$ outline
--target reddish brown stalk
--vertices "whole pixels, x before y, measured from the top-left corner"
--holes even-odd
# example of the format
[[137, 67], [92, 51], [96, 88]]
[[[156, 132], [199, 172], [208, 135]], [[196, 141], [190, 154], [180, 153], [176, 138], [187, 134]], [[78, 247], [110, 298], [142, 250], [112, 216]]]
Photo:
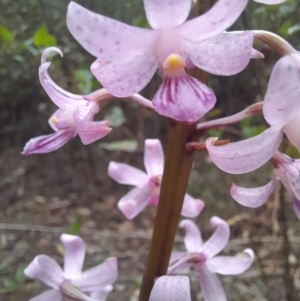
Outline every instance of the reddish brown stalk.
[[[204, 142], [191, 142], [186, 144], [187, 150], [207, 151], [206, 143]], [[229, 139], [225, 140], [217, 140], [214, 144], [214, 146], [220, 146], [225, 145], [231, 142], [230, 141]]]

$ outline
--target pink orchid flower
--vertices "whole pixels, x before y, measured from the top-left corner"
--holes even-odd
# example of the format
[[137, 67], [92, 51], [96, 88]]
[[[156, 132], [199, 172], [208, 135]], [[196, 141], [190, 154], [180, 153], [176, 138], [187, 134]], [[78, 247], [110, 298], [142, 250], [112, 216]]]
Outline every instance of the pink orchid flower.
[[205, 301], [226, 301], [226, 295], [218, 278], [215, 274], [217, 273], [223, 275], [238, 275], [246, 271], [251, 265], [254, 259], [253, 251], [249, 249], [244, 250], [241, 256], [216, 256], [228, 243], [230, 235], [230, 229], [228, 224], [223, 220], [217, 217], [212, 217], [210, 223], [213, 228], [216, 228], [214, 233], [209, 240], [203, 243], [200, 231], [199, 230], [194, 222], [190, 220], [184, 220], [180, 223], [180, 227], [185, 229], [185, 236], [184, 241], [187, 252], [178, 252], [172, 253], [168, 270], [168, 274], [172, 274], [176, 271], [185, 269], [189, 267], [193, 266], [201, 287], [203, 297]]
[[61, 241], [65, 247], [64, 254], [64, 271], [51, 257], [44, 255], [37, 255], [34, 259], [27, 267], [24, 272], [26, 276], [32, 279], [39, 279], [47, 285], [53, 288], [33, 298], [29, 301], [54, 301], [72, 300], [66, 297], [64, 293], [69, 284], [76, 288], [76, 296], [81, 293], [91, 297], [92, 298], [86, 298], [87, 301], [94, 299], [101, 301], [105, 301], [108, 294], [112, 289], [111, 284], [115, 282], [118, 276], [117, 259], [113, 257], [107, 259], [101, 264], [82, 272], [82, 270], [85, 254], [85, 245], [83, 241], [80, 237], [67, 234], [61, 234]]
[[149, 301], [191, 301], [190, 285], [189, 280], [187, 276], [160, 276], [155, 282], [153, 289], [152, 289]]
[[144, 29], [131, 26], [92, 12], [73, 2], [69, 5], [67, 15], [67, 24], [70, 31], [77, 41], [90, 53], [98, 59], [91, 66], [92, 73], [110, 93], [118, 97], [126, 97], [142, 90], [150, 81], [157, 69], [164, 75], [163, 82], [153, 99], [154, 108], [160, 114], [187, 123], [194, 123], [215, 106], [216, 99], [212, 91], [205, 85], [194, 78], [187, 75], [184, 68], [192, 68], [196, 66], [212, 74], [225, 75], [232, 75], [240, 72], [246, 67], [252, 55], [253, 33], [249, 31], [237, 32], [225, 32], [224, 30], [231, 26], [241, 14], [249, 0], [220, 0], [205, 14], [185, 22], [191, 10], [192, 0], [143, 0], [147, 19], [153, 30]]
[[234, 174], [240, 174], [249, 172], [257, 169], [270, 160], [280, 144], [285, 133], [293, 145], [300, 151], [300, 56], [299, 52], [295, 52], [280, 59], [273, 68], [265, 98], [263, 104], [263, 113], [266, 121], [272, 126], [262, 133], [254, 137], [222, 146], [214, 146], [215, 138], [209, 138], [206, 143], [207, 149], [212, 160], [219, 168], [226, 172]]
[[278, 178], [289, 192], [293, 209], [298, 219], [300, 219], [300, 159], [293, 159], [284, 154], [277, 151], [272, 159], [273, 165], [275, 166], [274, 173], [275, 175], [270, 182], [263, 186], [255, 188], [247, 188], [243, 187], [233, 184], [230, 191], [231, 196], [240, 204], [247, 207], [256, 208], [260, 206], [266, 202], [273, 191], [275, 187], [277, 179]]
[[278, 61], [273, 69], [268, 86], [267, 92], [264, 101], [263, 111], [265, 119], [271, 126], [284, 132], [290, 141], [298, 150], [300, 153], [300, 130], [299, 132], [300, 124], [300, 52], [295, 52], [295, 53], [285, 56]]
[[[54, 83], [48, 73], [48, 69], [51, 63], [46, 61], [47, 55], [53, 51], [58, 53], [63, 56], [62, 52], [58, 48], [52, 47], [45, 50], [42, 56], [41, 63], [39, 70], [39, 76], [40, 82], [46, 92], [50, 98], [59, 108], [50, 118], [48, 122], [54, 131], [54, 134], [45, 135], [34, 138], [28, 141], [24, 148], [22, 155], [28, 155], [38, 153], [46, 153], [54, 151], [66, 144], [70, 139], [78, 134], [83, 144], [90, 144], [107, 135], [112, 130], [107, 125], [107, 121], [93, 121], [94, 116], [99, 112], [99, 105], [97, 102], [89, 100], [86, 96], [72, 94], [64, 90]], [[103, 88], [103, 100], [112, 95], [109, 93]]]
[[[157, 206], [159, 195], [164, 164], [164, 154], [162, 146], [159, 140], [155, 139], [145, 139], [145, 145], [144, 164], [146, 169], [146, 173], [143, 171], [135, 168], [126, 164], [114, 162], [115, 161], [110, 162], [108, 168], [108, 175], [117, 182], [121, 184], [137, 186], [119, 200], [118, 205], [119, 208], [128, 219], [132, 219], [138, 215], [147, 205], [152, 205]], [[187, 217], [195, 217], [199, 215], [205, 205], [203, 201], [194, 198], [188, 194], [185, 194], [184, 202], [181, 214]]]

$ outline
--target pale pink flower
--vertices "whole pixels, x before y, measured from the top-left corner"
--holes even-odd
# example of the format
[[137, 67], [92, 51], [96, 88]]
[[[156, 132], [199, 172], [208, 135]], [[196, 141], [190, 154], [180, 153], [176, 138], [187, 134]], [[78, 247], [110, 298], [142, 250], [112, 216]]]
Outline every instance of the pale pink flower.
[[274, 190], [277, 179], [279, 179], [288, 191], [290, 196], [293, 209], [299, 220], [300, 218], [300, 159], [293, 159], [282, 153], [276, 152], [272, 159], [272, 162], [274, 166], [274, 173], [275, 175], [270, 182], [263, 186], [255, 188], [247, 188], [243, 187], [233, 184], [230, 191], [231, 196], [240, 204], [247, 207], [256, 208], [260, 206], [266, 202], [273, 191]]
[[300, 73], [300, 52], [295, 52], [280, 59], [273, 68], [264, 102], [263, 111], [265, 119], [272, 127], [283, 131], [287, 136], [290, 141], [298, 150], [300, 153]]
[[205, 301], [227, 301], [226, 296], [221, 284], [216, 274], [227, 275], [238, 275], [246, 271], [251, 265], [254, 259], [253, 251], [249, 249], [244, 250], [241, 256], [215, 256], [223, 250], [228, 243], [230, 235], [230, 229], [228, 224], [223, 220], [217, 217], [212, 217], [210, 221], [212, 227], [216, 228], [215, 231], [208, 241], [204, 243], [202, 240], [201, 234], [195, 223], [190, 220], [184, 220], [180, 223], [180, 227], [185, 229], [185, 236], [184, 241], [187, 252], [178, 252], [172, 253], [168, 270], [168, 274], [172, 274], [177, 271], [185, 269], [192, 266], [198, 278], [203, 296]]
[[72, 300], [72, 298], [67, 298], [64, 293], [65, 288], [68, 287], [68, 283], [77, 289], [76, 295], [80, 294], [80, 292], [91, 297], [86, 299], [87, 301], [94, 299], [101, 301], [105, 301], [108, 294], [112, 289], [112, 284], [116, 281], [118, 274], [117, 259], [113, 257], [107, 259], [101, 264], [82, 272], [82, 270], [85, 254], [85, 245], [83, 241], [80, 237], [67, 234], [61, 234], [61, 241], [64, 246], [64, 271], [51, 257], [44, 255], [37, 255], [34, 259], [27, 267], [24, 271], [25, 275], [32, 279], [39, 279], [53, 289], [51, 289], [29, 300], [32, 301], [57, 301]]
[[[70, 139], [78, 134], [83, 144], [89, 144], [107, 135], [112, 130], [107, 125], [107, 121], [93, 121], [94, 116], [99, 112], [99, 104], [82, 95], [76, 95], [68, 92], [58, 86], [51, 78], [48, 73], [48, 69], [51, 63], [46, 61], [47, 55], [52, 51], [56, 52], [63, 56], [62, 52], [58, 48], [52, 47], [45, 50], [42, 56], [41, 63], [39, 70], [39, 76], [40, 82], [46, 92], [50, 98], [59, 108], [50, 118], [48, 121], [55, 133], [37, 137], [28, 141], [24, 148], [22, 155], [28, 155], [38, 153], [47, 153], [56, 150], [66, 144]], [[104, 100], [109, 96], [111, 96], [107, 91], [103, 89], [102, 96]]]
[[[162, 146], [158, 139], [145, 139], [145, 145], [144, 162], [146, 173], [129, 165], [122, 163], [118, 163], [113, 161], [109, 163], [108, 170], [108, 175], [117, 182], [121, 184], [137, 186], [119, 200], [118, 207], [127, 218], [131, 219], [138, 215], [147, 205], [157, 205], [159, 196], [164, 165], [164, 154]], [[195, 217], [199, 215], [205, 205], [203, 201], [194, 198], [188, 194], [185, 194], [184, 202], [181, 214], [187, 217]]]
[[292, 144], [300, 151], [300, 56], [299, 52], [295, 52], [280, 59], [273, 68], [263, 104], [263, 113], [266, 121], [272, 126], [260, 134], [254, 137], [222, 146], [214, 146], [215, 138], [209, 138], [206, 143], [207, 149], [212, 160], [220, 169], [229, 173], [236, 174], [246, 173], [257, 169], [270, 160], [280, 144], [285, 133]]
[[112, 94], [119, 97], [127, 97], [143, 89], [150, 81], [157, 69], [164, 75], [163, 82], [153, 99], [154, 108], [159, 114], [188, 123], [194, 123], [215, 106], [216, 99], [212, 91], [204, 84], [186, 74], [184, 68], [192, 68], [196, 66], [210, 73], [222, 75], [232, 75], [238, 73], [244, 69], [252, 55], [257, 58], [257, 53], [252, 52], [253, 35], [252, 31], [234, 32], [228, 32], [224, 31], [234, 23], [247, 5], [248, 0], [220, 0], [205, 14], [191, 20], [186, 21], [191, 9], [192, 0], [143, 0], [147, 19], [153, 30], [144, 29], [131, 26], [92, 12], [73, 2], [69, 5], [67, 15], [67, 24], [70, 31], [75, 38], [86, 50], [98, 59], [91, 65], [91, 71], [104, 87]]
[[189, 280], [187, 276], [160, 276], [155, 282], [150, 296], [149, 301], [191, 301], [190, 285]]

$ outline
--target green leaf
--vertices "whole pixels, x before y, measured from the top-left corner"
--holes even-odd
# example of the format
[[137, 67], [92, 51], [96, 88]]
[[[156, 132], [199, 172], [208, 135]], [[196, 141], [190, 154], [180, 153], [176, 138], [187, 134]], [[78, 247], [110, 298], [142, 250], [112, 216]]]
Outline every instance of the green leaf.
[[46, 25], [42, 25], [34, 34], [33, 39], [33, 43], [37, 48], [55, 46], [56, 44], [56, 40], [54, 36], [50, 34], [49, 33], [47, 28]]
[[80, 234], [79, 233], [82, 225], [82, 221], [81, 216], [78, 215], [76, 218], [76, 219], [67, 232], [68, 233], [74, 235]]
[[292, 24], [292, 21], [290, 20], [288, 20], [284, 22], [279, 29], [279, 33], [282, 35], [286, 36], [288, 35], [288, 31]]
[[295, 33], [300, 31], [300, 24], [296, 24], [298, 25], [294, 25], [290, 27], [287, 31], [288, 36], [289, 35], [291, 35], [295, 34]]
[[78, 87], [79, 91], [83, 94], [87, 94], [92, 92], [93, 78], [92, 74], [91, 73], [88, 69], [79, 69], [74, 72], [75, 77], [78, 82]]
[[120, 141], [113, 142], [107, 143], [99, 143], [98, 146], [99, 148], [111, 151], [121, 151], [134, 152], [137, 150], [138, 146], [138, 144], [136, 140], [122, 140]]
[[108, 120], [108, 125], [111, 127], [118, 127], [122, 125], [123, 125], [126, 120], [124, 116], [123, 112], [121, 108], [117, 106], [113, 106], [115, 107], [112, 107], [108, 113], [108, 114], [105, 115], [105, 120]]
[[13, 35], [6, 27], [2, 26], [0, 26], [0, 36], [4, 43], [9, 43], [13, 40], [14, 36]]
[[243, 138], [250, 138], [255, 136], [263, 132], [266, 128], [266, 126], [264, 125], [259, 125], [257, 126], [251, 126], [243, 128], [242, 131]]

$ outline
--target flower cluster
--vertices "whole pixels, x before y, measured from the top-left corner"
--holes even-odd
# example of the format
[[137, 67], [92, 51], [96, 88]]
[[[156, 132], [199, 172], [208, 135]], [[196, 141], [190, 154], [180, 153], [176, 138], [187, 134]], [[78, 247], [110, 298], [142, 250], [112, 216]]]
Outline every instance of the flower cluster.
[[[46, 60], [49, 52], [56, 52], [63, 56], [59, 49], [52, 47], [44, 51], [39, 70], [40, 83], [50, 98], [58, 108], [50, 118], [49, 123], [54, 133], [32, 139], [26, 144], [22, 155], [51, 152], [61, 147], [78, 134], [83, 144], [90, 144], [106, 136], [111, 130], [107, 121], [93, 121], [103, 102], [115, 97], [128, 98], [168, 118], [176, 130], [170, 134], [170, 143], [165, 156], [161, 142], [156, 139], [145, 139], [144, 162], [146, 172], [126, 164], [112, 161], [108, 164], [108, 176], [120, 184], [135, 186], [119, 200], [118, 207], [127, 219], [133, 219], [149, 205], [158, 207], [149, 259], [140, 292], [147, 291], [145, 301], [191, 300], [189, 281], [187, 276], [172, 276], [177, 272], [192, 267], [198, 278], [204, 301], [226, 301], [226, 295], [216, 274], [227, 275], [238, 275], [246, 271], [254, 261], [253, 250], [247, 249], [236, 256], [218, 256], [229, 242], [230, 230], [227, 222], [215, 215], [210, 222], [215, 231], [208, 241], [204, 242], [195, 222], [186, 219], [179, 222], [180, 215], [190, 218], [198, 217], [205, 205], [203, 201], [186, 193], [187, 182], [193, 163], [193, 152], [205, 149], [214, 163], [223, 171], [234, 174], [248, 173], [257, 169], [269, 161], [274, 165], [274, 174], [269, 184], [256, 188], [248, 188], [232, 185], [230, 194], [240, 204], [254, 208], [263, 204], [270, 197], [278, 178], [289, 192], [296, 215], [300, 220], [300, 159], [292, 159], [279, 150], [284, 134], [300, 153], [300, 53], [274, 35], [255, 31], [225, 31], [239, 18], [249, 0], [220, 0], [204, 14], [188, 20], [192, 4], [192, 0], [143, 0], [147, 19], [152, 29], [144, 29], [131, 26], [92, 12], [73, 2], [69, 4], [67, 14], [67, 25], [74, 38], [97, 59], [91, 66], [91, 71], [104, 88], [87, 95], [78, 95], [67, 92], [53, 81], [48, 72], [50, 65]], [[52, 288], [30, 301], [68, 300], [91, 301], [104, 301], [118, 276], [117, 258], [108, 258], [102, 264], [82, 272], [85, 253], [84, 241], [77, 236], [62, 234], [61, 239], [64, 246], [64, 270], [51, 258], [45, 255], [38, 255], [25, 270], [26, 277], [40, 280]], [[188, 74], [185, 70], [196, 68], [211, 74], [227, 76], [239, 73], [246, 67], [251, 59], [262, 59], [263, 55], [253, 48], [253, 39], [264, 34], [284, 55], [273, 68], [264, 100], [232, 116], [198, 123], [201, 118], [215, 106], [216, 100], [214, 93], [206, 84]], [[247, 117], [262, 114], [269, 126], [265, 131], [254, 137], [238, 142], [220, 141], [213, 136], [202, 142], [198, 141], [208, 129], [238, 122]], [[162, 77], [162, 82], [151, 101], [138, 94], [150, 81], [157, 69]], [[174, 252], [170, 257], [171, 247], [178, 224], [185, 230], [184, 242], [187, 252]], [[283, 0], [258, 0], [266, 4], [279, 4]]]

